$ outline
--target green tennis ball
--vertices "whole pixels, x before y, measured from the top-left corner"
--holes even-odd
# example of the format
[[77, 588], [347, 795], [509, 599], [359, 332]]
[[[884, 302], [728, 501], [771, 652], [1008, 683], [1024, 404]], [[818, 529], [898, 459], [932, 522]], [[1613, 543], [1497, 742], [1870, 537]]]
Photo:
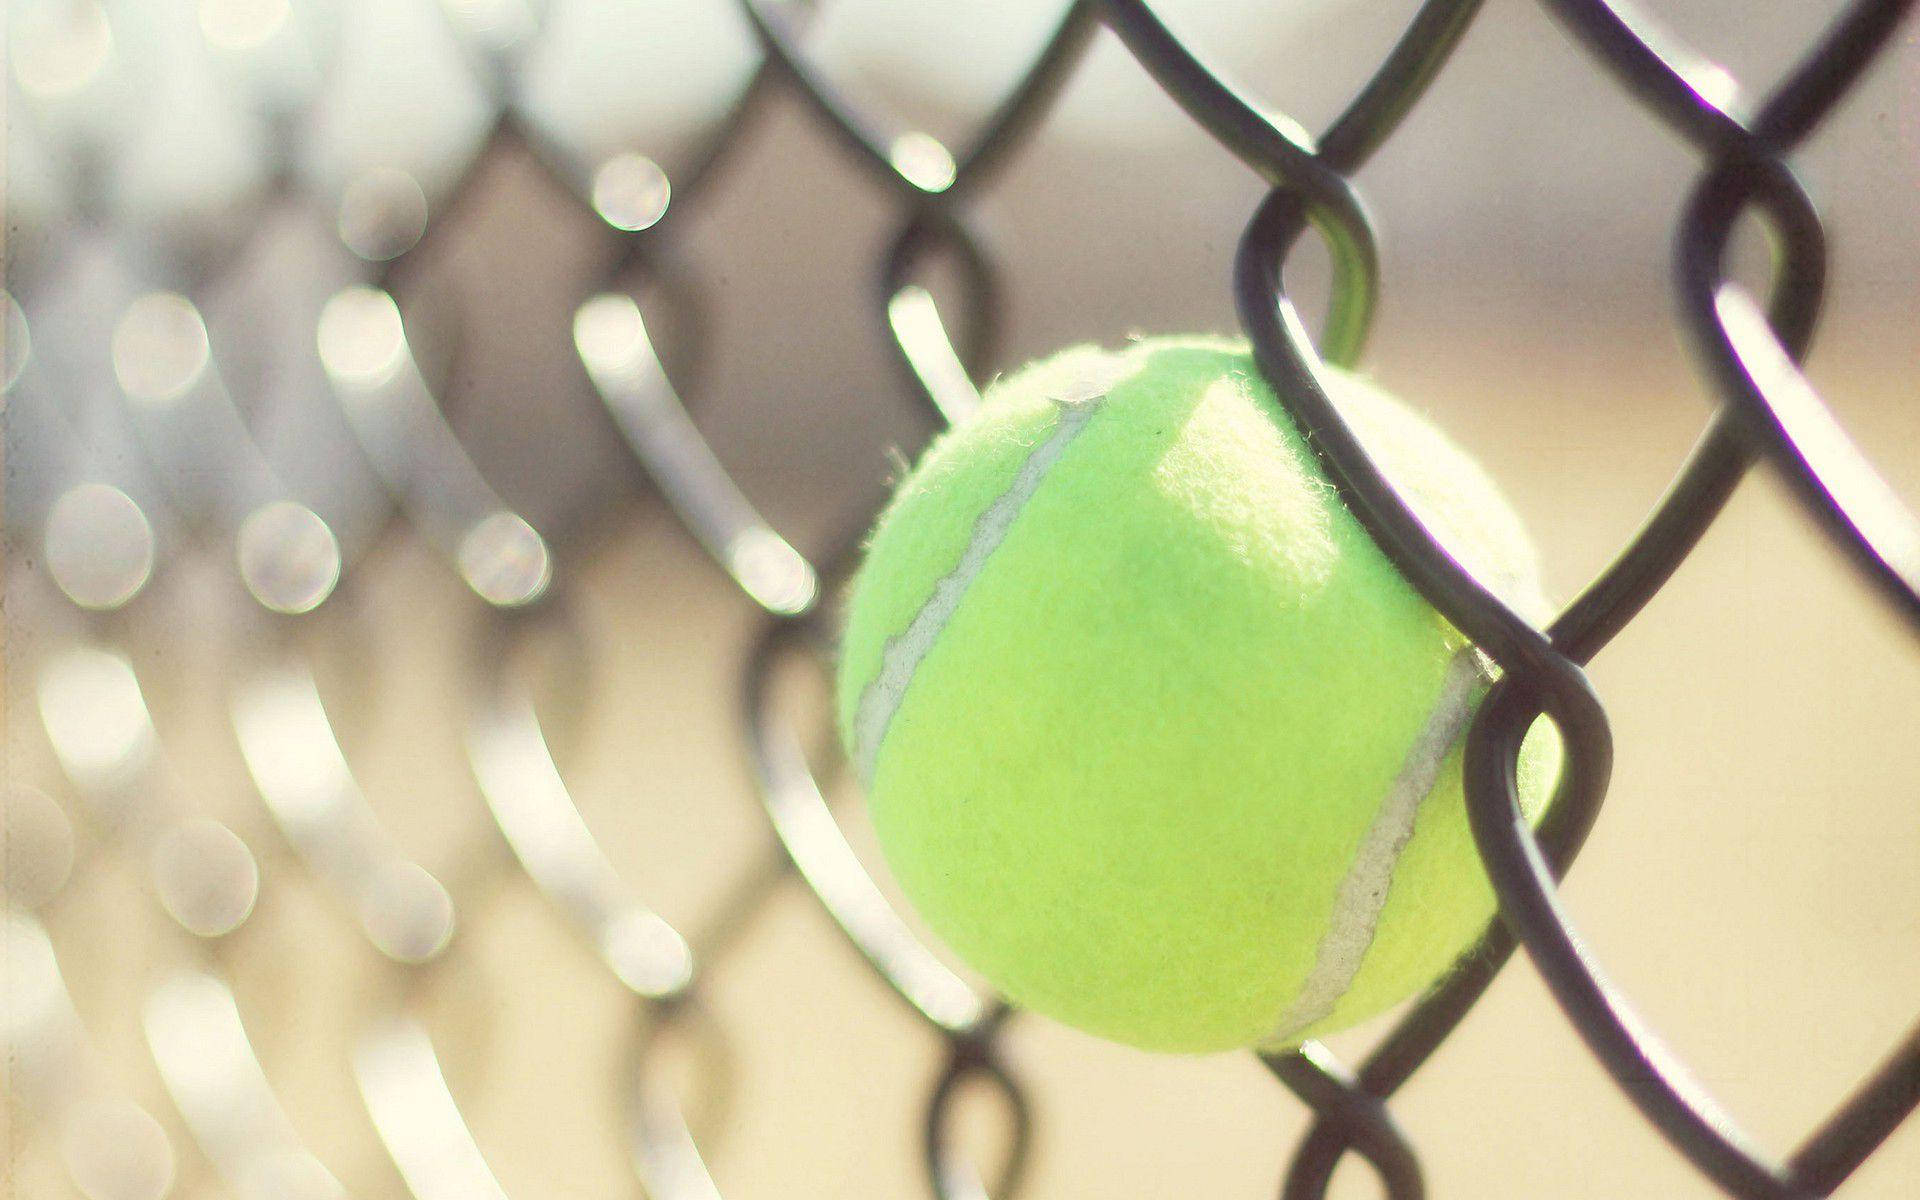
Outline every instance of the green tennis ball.
[[[934, 442], [882, 515], [852, 588], [836, 694], [845, 745], [866, 786], [879, 844], [901, 887], [932, 929], [1014, 1002], [1115, 1041], [1169, 1052], [1288, 1046], [1374, 1016], [1433, 984], [1472, 943], [1495, 909], [1463, 812], [1460, 741], [1488, 679], [1485, 661], [1398, 573], [1347, 509], [1238, 342], [1184, 338], [1145, 340], [1118, 352], [1076, 347], [997, 384], [978, 413]], [[1331, 373], [1335, 401], [1358, 434], [1460, 563], [1526, 614], [1542, 610], [1535, 558], [1518, 520], [1480, 469], [1425, 421], [1354, 377]], [[1559, 742], [1544, 721], [1528, 737], [1520, 763], [1522, 805], [1536, 816], [1558, 771]]]

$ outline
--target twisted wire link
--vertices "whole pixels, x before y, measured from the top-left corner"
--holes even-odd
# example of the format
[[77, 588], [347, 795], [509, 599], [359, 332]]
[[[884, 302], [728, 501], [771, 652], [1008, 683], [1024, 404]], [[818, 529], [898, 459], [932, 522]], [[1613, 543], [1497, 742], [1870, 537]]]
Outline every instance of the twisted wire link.
[[[905, 210], [905, 218], [889, 245], [882, 270], [882, 317], [898, 363], [939, 417], [949, 423], [968, 414], [980, 399], [974, 381], [994, 359], [999, 309], [996, 276], [979, 234], [965, 219], [962, 202], [993, 176], [1050, 109], [1097, 30], [1094, 5], [1088, 0], [1070, 3], [1044, 46], [960, 152], [843, 92], [804, 52], [798, 22], [766, 0], [742, 0], [744, 9], [771, 55], [829, 128]], [[930, 292], [911, 283], [915, 267], [942, 250], [954, 255], [962, 271], [966, 305], [963, 343], [956, 348]]]
[[[982, 1079], [1003, 1099], [1014, 1146], [993, 1190], [1014, 1188], [1025, 1161], [1029, 1124], [1026, 1101], [988, 1041], [1008, 1011], [1003, 1004], [977, 994], [923, 947], [873, 884], [835, 824], [795, 732], [773, 699], [774, 675], [785, 653], [818, 637], [819, 572], [755, 514], [685, 415], [676, 387], [646, 337], [644, 319], [633, 303], [604, 293], [584, 303], [576, 318], [576, 347], [594, 387], [626, 441], [680, 519], [721, 568], [768, 615], [744, 684], [749, 745], [759, 791], [786, 859], [808, 882], [843, 931], [893, 989], [949, 1040], [949, 1065], [935, 1086], [926, 1125], [926, 1158], [933, 1189], [942, 1196], [985, 1196], [979, 1173], [947, 1147], [947, 1113], [967, 1079]], [[976, 286], [970, 329], [979, 334], [996, 309], [984, 255], [965, 226], [941, 214], [941, 197], [973, 176], [1029, 117], [1041, 94], [1009, 103], [979, 142], [958, 164], [936, 141], [913, 135], [852, 135], [889, 179], [924, 197], [938, 221], [909, 222], [893, 252], [903, 274], [922, 248], [944, 239], [956, 247]], [[704, 177], [757, 114], [774, 66], [800, 82], [831, 116], [847, 110], [828, 94], [805, 87], [818, 80], [794, 44], [807, 12], [791, 8], [774, 15], [757, 10], [748, 13], [767, 48], [766, 65], [747, 88], [698, 171]], [[662, 1106], [641, 1095], [635, 1109], [642, 1145], [654, 1148], [654, 1163], [642, 1176], [665, 1195], [683, 1179], [695, 1180], [691, 1195], [709, 1195], [711, 1177], [683, 1170], [698, 1161], [690, 1141], [658, 1122]], [[610, 281], [636, 269], [644, 281], [672, 269], [670, 253], [636, 253], [607, 272]], [[1080, 16], [1064, 25], [1055, 53], [1075, 53], [1092, 27]], [[968, 406], [978, 398], [968, 383], [963, 393], [928, 391], [936, 406]], [[686, 1008], [677, 997], [662, 1030]], [[976, 342], [970, 361], [984, 360], [986, 347]], [[844, 549], [831, 557], [836, 566], [848, 560]]]
[[[1583, 1037], [1651, 1121], [1712, 1180], [1736, 1195], [1785, 1197], [1829, 1192], [1919, 1100], [1911, 1038], [1831, 1121], [1810, 1158], [1804, 1154], [1789, 1171], [1766, 1163], [1603, 983], [1553, 899], [1553, 881], [1567, 866], [1598, 812], [1610, 754], [1604, 714], [1578, 670], [1670, 574], [1715, 516], [1747, 464], [1727, 421], [1716, 421], [1647, 527], [1543, 639], [1460, 572], [1370, 462], [1313, 379], [1313, 352], [1287, 308], [1277, 265], [1300, 226], [1298, 202], [1280, 193], [1250, 228], [1240, 259], [1242, 312], [1261, 362], [1368, 528], [1426, 598], [1491, 653], [1505, 671], [1469, 735], [1465, 760], [1469, 814], [1508, 926], [1518, 934]], [[1755, 170], [1754, 159], [1771, 160], [1811, 129], [1885, 42], [1907, 5], [1861, 5], [1848, 11], [1751, 126], [1710, 102], [1625, 22], [1603, 6], [1564, 4], [1569, 23], [1615, 60], [1646, 102], [1669, 106], [1671, 123], [1700, 146], [1734, 159], [1708, 187], [1732, 177], [1773, 182], [1763, 201], [1785, 244], [1772, 324], [1802, 353], [1818, 306], [1823, 250], [1812, 208], [1785, 169]], [[1520, 739], [1542, 713], [1554, 720], [1567, 747], [1566, 774], [1537, 840], [1521, 816], [1514, 779]], [[1293, 1194], [1317, 1194], [1327, 1180], [1316, 1168], [1333, 1146], [1310, 1135], [1289, 1182]], [[1464, 1008], [1452, 983], [1415, 1010], [1401, 1030]], [[1911, 518], [1898, 522], [1884, 504], [1874, 510], [1882, 535], [1911, 543]], [[1511, 936], [1497, 935], [1475, 960], [1511, 953]], [[1771, 330], [1749, 303], [1751, 330]], [[1855, 557], [1881, 563], [1870, 545]], [[1762, 202], [1758, 186], [1739, 198]], [[1835, 510], [1845, 504], [1822, 490]]]
[[[1068, 6], [1043, 49], [958, 154], [938, 140], [846, 94], [809, 58], [804, 45], [804, 14], [755, 0], [741, 3], [771, 61], [906, 214], [882, 259], [879, 322], [906, 378], [933, 412], [947, 423], [962, 418], [980, 402], [977, 381], [994, 359], [999, 305], [997, 275], [982, 240], [966, 219], [962, 203], [1006, 161], [1056, 99], [1097, 28], [1093, 4], [1079, 0]], [[817, 669], [824, 659], [822, 612], [811, 604], [769, 617], [749, 659], [742, 687], [750, 755], [763, 804], [788, 856], [830, 916], [878, 975], [948, 1045], [947, 1066], [929, 1094], [923, 1149], [929, 1183], [939, 1197], [1007, 1195], [1017, 1190], [1030, 1143], [1029, 1105], [993, 1042], [1009, 1011], [1003, 1000], [978, 992], [944, 965], [890, 905], [841, 834], [802, 748], [805, 742], [780, 708], [773, 689], [781, 661], [805, 652]], [[998, 1098], [1010, 1135], [1010, 1153], [991, 1185], [951, 1146], [951, 1113], [968, 1079], [981, 1080]], [[959, 265], [965, 315], [958, 347], [932, 293], [912, 280], [923, 263], [944, 251]], [[873, 505], [864, 505], [823, 558], [822, 577], [843, 580]]]
[[[1732, 484], [1759, 450], [1781, 468], [1819, 527], [1840, 542], [1876, 589], [1910, 620], [1918, 610], [1912, 580], [1920, 527], [1876, 477], [1793, 364], [1806, 352], [1819, 302], [1823, 248], [1817, 216], [1784, 160], [1863, 73], [1913, 6], [1904, 0], [1856, 3], [1844, 12], [1749, 120], [1701, 93], [1686, 73], [1684, 53], [1661, 47], [1659, 34], [1601, 3], [1556, 3], [1555, 12], [1660, 116], [1710, 156], [1710, 166], [1682, 220], [1676, 272], [1689, 333], [1732, 422], [1717, 422], [1708, 435], [1739, 443], [1714, 457]], [[1531, 721], [1530, 661], [1501, 659], [1512, 673], [1495, 688], [1467, 740], [1466, 769], [1470, 823], [1509, 921], [1588, 1045], [1646, 1116], [1701, 1170], [1733, 1195], [1768, 1197], [1824, 1196], [1838, 1186], [1920, 1101], [1920, 1029], [1909, 1035], [1789, 1162], [1778, 1165], [1750, 1147], [1734, 1123], [1686, 1074], [1609, 985], [1557, 906], [1550, 870], [1517, 814], [1513, 777], [1520, 734]], [[1770, 316], [1724, 279], [1723, 254], [1735, 219], [1756, 208], [1774, 228], [1780, 249]]]
[[[392, 890], [399, 858], [361, 794], [303, 657], [297, 655], [265, 687], [239, 688], [232, 711], [236, 733], [261, 798], [327, 889], [340, 895], [376, 948], [397, 964], [374, 999], [377, 1018], [355, 1046], [354, 1071], [367, 1113], [409, 1188], [418, 1195], [499, 1195], [501, 1190], [461, 1115], [426, 1027], [408, 1013], [419, 995], [445, 976], [452, 928], [451, 897], [418, 867], [448, 909], [432, 936], [385, 938], [396, 921]], [[319, 323], [318, 342], [335, 394], [377, 472], [405, 507], [415, 532], [461, 571], [473, 590], [505, 612], [528, 607], [546, 592], [550, 550], [538, 533], [504, 505], [440, 416], [438, 390], [417, 360], [394, 293], [450, 212], [468, 203], [492, 158], [525, 146], [584, 208], [583, 173], [514, 106], [505, 65], [492, 63], [498, 107], [492, 128], [462, 171], [436, 221], [383, 243], [383, 263], [370, 282], [336, 296]], [[540, 721], [503, 670], [515, 645], [532, 636], [537, 621], [500, 617], [481, 646], [486, 686], [470, 729], [472, 766], [507, 842], [558, 909], [599, 943], [603, 960], [623, 985], [664, 1011], [659, 1022], [636, 1021], [631, 1077], [648, 1102], [632, 1123], [629, 1149], [645, 1186], [660, 1197], [714, 1194], [684, 1120], [643, 1078], [659, 1028], [691, 1029], [704, 1050], [719, 1045], [713, 1025], [677, 1019], [694, 1011], [685, 942], [648, 910], [627, 898], [573, 805], [548, 749]], [[242, 1194], [285, 1194], [281, 1186], [341, 1191], [312, 1157], [303, 1181], [261, 1176], [260, 1163], [298, 1148], [297, 1136], [274, 1100], [232, 999], [218, 978], [196, 975], [193, 984], [167, 988], [147, 1021], [153, 1052], [184, 1116], [210, 1158]], [[157, 467], [214, 483], [209, 492], [180, 497], [192, 523], [229, 539], [240, 514], [228, 501], [281, 493], [239, 418], [222, 403], [191, 433], [214, 435], [149, 439]], [[272, 207], [304, 201], [294, 168], [301, 129], [288, 120], [273, 147], [271, 184], [237, 225], [247, 243]], [[227, 1092], [211, 1094], [189, 1051], [196, 1039], [250, 1070], [232, 1075]], [[538, 573], [516, 577], [470, 552], [478, 534], [508, 533], [499, 549], [540, 563]], [[239, 247], [199, 261], [183, 287], [215, 286]], [[569, 633], [578, 633], [567, 605], [551, 599], [532, 611]], [[766, 888], [747, 887], [743, 897], [758, 906]]]
[[[577, 306], [573, 327], [575, 350], [592, 388], [643, 472], [654, 483], [684, 526], [749, 599], [771, 612], [790, 616], [809, 610], [819, 595], [819, 582], [813, 566], [754, 509], [689, 417], [683, 394], [694, 394], [701, 383], [698, 357], [707, 350], [705, 293], [677, 245], [676, 229], [684, 226], [696, 200], [723, 171], [729, 153], [759, 121], [777, 80], [772, 64], [763, 58], [673, 187], [674, 200], [660, 221], [625, 241], [623, 249], [606, 267], [593, 295]], [[630, 294], [651, 287], [670, 294], [678, 315], [692, 326], [682, 340], [696, 359], [678, 384], [648, 334], [645, 314]]]
[[[373, 990], [371, 1010], [354, 1048], [352, 1068], [368, 1115], [403, 1177], [414, 1190], [432, 1193], [453, 1181], [473, 1195], [500, 1194], [498, 1185], [466, 1126], [425, 1026], [409, 1012], [415, 998], [444, 982], [453, 969], [454, 900], [443, 884], [401, 852], [360, 789], [312, 672], [311, 642], [288, 623], [321, 620], [310, 613], [334, 594], [334, 581], [296, 607], [281, 607], [249, 577], [247, 587], [265, 611], [251, 614], [283, 660], [237, 681], [229, 703], [233, 732], [259, 798], [313, 875], [355, 919], [367, 941], [389, 965]], [[300, 1147], [291, 1123], [280, 1110], [229, 991], [212, 975], [181, 975], [155, 994], [145, 1013], [149, 1043], [170, 1092], [207, 1155], [242, 1195], [346, 1193], [304, 1150], [295, 1176], [278, 1158]], [[247, 504], [252, 476], [270, 480], [276, 498], [288, 495], [243, 423], [221, 396], [209, 409], [218, 422], [199, 421], [188, 439], [153, 439], [149, 454], [162, 471], [206, 476]], [[240, 549], [245, 574], [247, 524], [228, 496], [181, 495], [188, 517]], [[265, 201], [295, 200], [294, 141], [276, 143], [276, 182]], [[214, 1043], [242, 1070], [234, 1081], [215, 1075], [223, 1091], [211, 1093], [201, 1056]], [[335, 542], [333, 571], [354, 563]], [[177, 404], [165, 420], [186, 421]]]
[[[407, 501], [414, 525], [489, 607], [488, 623], [469, 665], [479, 698], [467, 720], [466, 749], [475, 784], [520, 868], [637, 1005], [620, 1071], [627, 1155], [646, 1194], [666, 1200], [702, 1200], [719, 1194], [681, 1105], [657, 1073], [668, 1040], [692, 1038], [715, 1080], [731, 1075], [724, 1035], [699, 998], [695, 956], [688, 940], [632, 894], [582, 816], [550, 744], [548, 722], [512, 666], [517, 653], [551, 631], [565, 640], [563, 693], [579, 701], [589, 686], [590, 638], [554, 554], [561, 547], [506, 508], [461, 445], [431, 390], [417, 386], [394, 421], [366, 421], [367, 396], [342, 398], [363, 416], [356, 429], [391, 490]], [[569, 201], [614, 228], [620, 239], [602, 271], [600, 287], [574, 313], [574, 347], [589, 383], [627, 442], [690, 528], [752, 598], [777, 610], [812, 600], [811, 570], [751, 509], [691, 422], [651, 341], [637, 305], [613, 289], [632, 273], [684, 282], [685, 271], [661, 236], [669, 212], [682, 223], [688, 202], [758, 107], [765, 70], [757, 70], [696, 152], [662, 211], [628, 229], [588, 196], [587, 173], [516, 106], [507, 62], [480, 63], [492, 72], [495, 120], [446, 206], [450, 211], [473, 193], [491, 155], [527, 149]], [[518, 551], [537, 556], [542, 569], [506, 588], [493, 587], [467, 554], [476, 533], [504, 519], [521, 534]], [[727, 936], [766, 903], [770, 871], [762, 868], [735, 891], [714, 933]], [[676, 295], [696, 354], [704, 349], [697, 294], [683, 287]], [[388, 269], [383, 289], [420, 250], [417, 245]], [[417, 1195], [435, 1194], [431, 1181], [408, 1178]]]
[[[1437, 74], [1476, 12], [1478, 4], [1438, 1], [1422, 6], [1373, 77], [1332, 124], [1321, 147], [1294, 123], [1271, 117], [1225, 82], [1140, 2], [1113, 0], [1108, 6], [1117, 31], [1164, 89], [1213, 135], [1276, 186], [1255, 216], [1236, 255], [1235, 282], [1241, 317], [1263, 372], [1287, 401], [1303, 391], [1314, 392], [1332, 416], [1314, 372], [1321, 357], [1350, 366], [1362, 350], [1378, 284], [1377, 258], [1365, 210], [1347, 178], [1381, 145]], [[1342, 1151], [1351, 1147], [1370, 1163], [1392, 1197], [1424, 1196], [1424, 1183], [1407, 1139], [1380, 1101], [1417, 1068], [1477, 1000], [1512, 947], [1491, 932], [1458, 970], [1401, 1022], [1358, 1076], [1349, 1074], [1325, 1047], [1311, 1041], [1293, 1053], [1262, 1055], [1270, 1070], [1317, 1114], [1286, 1181], [1287, 1196], [1323, 1195]], [[1310, 222], [1320, 232], [1334, 260], [1335, 280], [1319, 349], [1312, 346], [1284, 291], [1280, 270], [1289, 250]], [[1327, 431], [1303, 419], [1309, 445]], [[1553, 810], [1565, 811], [1563, 794]]]
[[[72, 445], [35, 447], [70, 460], [67, 497], [101, 486], [117, 494], [145, 535], [148, 565], [107, 603], [62, 587], [85, 614], [83, 644], [40, 663], [41, 722], [73, 792], [95, 816], [146, 843], [154, 894], [174, 922], [203, 941], [145, 997], [141, 1024], [163, 1082], [205, 1157], [239, 1193], [252, 1195], [280, 1184], [314, 1195], [345, 1194], [326, 1167], [305, 1147], [272, 1090], [227, 981], [258, 893], [260, 871], [254, 853], [226, 826], [191, 812], [182, 802], [183, 780], [164, 749], [132, 661], [120, 651], [131, 617], [129, 608], [150, 582], [156, 519], [168, 505], [150, 498], [147, 512], [100, 476], [126, 481], [127, 463], [97, 463], [73, 429], [61, 428]], [[129, 329], [185, 349], [190, 372], [167, 394], [160, 414], [117, 413], [138, 432], [154, 473], [163, 477], [176, 521], [197, 532], [212, 532], [240, 549], [239, 575], [265, 604], [263, 580], [248, 573], [248, 554], [239, 532], [261, 515], [282, 508], [319, 525], [313, 511], [293, 501], [242, 429], [199, 309], [207, 294], [233, 283], [253, 242], [273, 214], [297, 207], [302, 200], [289, 159], [272, 155], [264, 184], [245, 198], [235, 234], [196, 254], [170, 243], [169, 231], [132, 243], [117, 240], [108, 222], [81, 206], [62, 246], [98, 239], [141, 267], [125, 284], [178, 288], [178, 293], [148, 292], [121, 312], [115, 339]], [[98, 389], [134, 409], [152, 400], [141, 378], [126, 373], [141, 364], [115, 344], [112, 356], [120, 387]], [[66, 551], [107, 572], [117, 569], [112, 550], [48, 525], [43, 539], [72, 538]], [[203, 477], [183, 452], [190, 441], [202, 442], [212, 461]], [[102, 710], [129, 718], [118, 730], [103, 732], [98, 721]], [[85, 337], [91, 332], [43, 327], [42, 336]], [[215, 1074], [204, 1069], [209, 1054], [227, 1065]], [[40, 380], [55, 393], [70, 380]], [[49, 957], [45, 963], [57, 985], [58, 965]], [[84, 1047], [72, 1047], [67, 1056], [85, 1060]]]

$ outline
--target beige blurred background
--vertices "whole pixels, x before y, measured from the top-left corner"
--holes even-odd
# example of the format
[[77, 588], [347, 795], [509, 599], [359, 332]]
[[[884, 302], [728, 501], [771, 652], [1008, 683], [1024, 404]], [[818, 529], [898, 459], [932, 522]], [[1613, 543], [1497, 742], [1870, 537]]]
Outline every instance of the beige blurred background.
[[[412, 991], [365, 945], [261, 812], [227, 724], [225, 693], [255, 644], [232, 612], [224, 548], [180, 537], [120, 634], [195, 808], [229, 823], [261, 857], [261, 899], [244, 929], [213, 949], [167, 922], [132, 861], [76, 810], [35, 715], [31, 677], [75, 623], [35, 585], [35, 447], [9, 433], [8, 788], [43, 792], [74, 819], [73, 869], [33, 910], [114, 1081], [158, 1119], [173, 1152], [172, 1195], [229, 1196], [172, 1109], [141, 1034], [140, 1004], [171, 968], [209, 964], [231, 983], [270, 1079], [307, 1144], [355, 1196], [403, 1196], [345, 1068], [354, 1037], [403, 1002], [432, 1030], [453, 1094], [507, 1196], [636, 1196], [614, 1089], [635, 1008], [514, 868], [475, 793], [459, 740], [483, 615], [452, 574], [397, 528], [352, 567], [352, 603], [317, 619], [316, 661], [350, 703], [342, 739], [375, 807], [409, 853], [450, 883], [461, 922], [449, 958]], [[1920, 1013], [1920, 649], [1762, 471], [1750, 480], [1679, 575], [1592, 667], [1619, 749], [1611, 799], [1565, 893], [1578, 927], [1641, 1012], [1764, 1145], [1784, 1153]], [[1531, 3], [1492, 0], [1433, 92], [1360, 179], [1382, 234], [1386, 289], [1369, 367], [1474, 449], [1530, 521], [1558, 596], [1571, 596], [1618, 551], [1661, 492], [1710, 411], [1671, 317], [1670, 232], [1695, 164]], [[613, 433], [574, 360], [568, 322], [609, 263], [608, 235], [517, 150], [494, 154], [419, 266], [421, 312], [460, 315], [449, 416], [491, 481], [557, 542], [593, 662], [584, 717], [560, 756], [572, 793], [628, 883], [680, 929], [697, 930], [774, 844], [751, 785], [736, 693], [756, 614], [675, 523]], [[899, 215], [788, 89], [744, 137], [672, 235], [713, 298], [707, 374], [688, 399], [698, 423], [748, 494], [803, 550], [819, 549], [928, 430], [885, 356], [875, 273]], [[1071, 341], [1234, 325], [1226, 275], [1258, 182], [1182, 118], [1105, 33], [1059, 110], [977, 204], [1006, 295], [1004, 368]], [[874, 978], [797, 879], [787, 878], [704, 979], [732, 1069], [684, 1072], [689, 1100], [726, 1092], [725, 1118], [695, 1130], [728, 1198], [923, 1196], [919, 1129], [940, 1046]], [[204, 118], [260, 84], [216, 78], [147, 27], [187, 29], [122, 4], [97, 79], [31, 39], [46, 3], [11, 2], [9, 158], [9, 264], [56, 275], [62, 222], [86, 187], [117, 228], [214, 224], [247, 207], [258, 132]], [[1717, 1195], [1637, 1116], [1519, 958], [1395, 1104], [1438, 1197], [1689, 1197]], [[1029, 1197], [1270, 1196], [1306, 1121], [1301, 1108], [1251, 1057], [1150, 1057], [1025, 1017], [1007, 1039], [1036, 1116]], [[1903, 496], [1920, 497], [1920, 44], [1911, 31], [1803, 156], [1833, 239], [1832, 291], [1810, 373]], [[526, 102], [588, 159], [635, 145], [673, 165], [753, 62], [751, 40], [722, 0], [559, 3], [524, 71]], [[304, 160], [311, 193], [325, 198], [368, 163], [404, 165], [438, 206], [488, 117], [430, 10], [365, 0], [310, 12], [339, 30]], [[942, 135], [961, 132], [1044, 36], [1055, 3], [835, 0], [817, 32], [831, 68]], [[1315, 127], [1335, 113], [1416, 6], [1355, 0], [1259, 5], [1167, 0], [1166, 15], [1274, 105]], [[1777, 75], [1827, 14], [1805, 3], [1674, 0], [1661, 15], [1746, 81]], [[13, 1196], [78, 1197], [58, 1139], [10, 1104], [5, 1146]], [[1840, 1194], [1891, 1199], [1920, 1195], [1920, 1125], [1910, 1121]], [[69, 149], [106, 130], [117, 168], [76, 179]], [[42, 842], [12, 838], [8, 884], [47, 866]], [[837, 809], [875, 872], [854, 795]], [[1347, 1167], [1337, 1195], [1377, 1194], [1364, 1169]], [[264, 442], [285, 425], [265, 403], [247, 413]], [[987, 1104], [968, 1145], [998, 1145]], [[646, 310], [671, 328], [671, 298], [645, 295]], [[1378, 1028], [1334, 1042], [1357, 1060]]]

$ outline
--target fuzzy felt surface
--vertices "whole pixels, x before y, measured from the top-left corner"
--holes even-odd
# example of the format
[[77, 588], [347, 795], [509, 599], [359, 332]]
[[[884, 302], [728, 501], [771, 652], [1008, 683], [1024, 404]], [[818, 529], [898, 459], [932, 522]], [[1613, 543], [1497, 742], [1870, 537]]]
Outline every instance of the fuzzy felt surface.
[[[1192, 337], [1143, 341], [1115, 353], [1079, 346], [1000, 382], [975, 417], [935, 441], [883, 514], [851, 591], [836, 699], [847, 732], [887, 653], [963, 559], [981, 516], [1020, 479], [1023, 464], [1060, 429], [1063, 396], [1091, 371], [1110, 379], [1105, 396], [1019, 507], [912, 668], [870, 757], [870, 811], [888, 864], [919, 913], [972, 966], [1019, 1004], [1090, 1032], [1152, 1050], [1213, 1051], [1268, 1042], [1310, 973], [1349, 865], [1435, 703], [1462, 640], [1391, 567], [1338, 497], [1238, 343]], [[1441, 976], [1490, 919], [1494, 904], [1466, 827], [1456, 744], [1399, 855], [1371, 940], [1334, 1012], [1291, 1040], [1354, 1024], [1412, 996]], [[1541, 610], [1534, 557], [1520, 524], [1483, 472], [1429, 424], [1359, 380], [1336, 374], [1336, 403], [1453, 555], [1524, 613]], [[1522, 757], [1523, 804], [1536, 817], [1558, 768], [1559, 745], [1543, 722]]]

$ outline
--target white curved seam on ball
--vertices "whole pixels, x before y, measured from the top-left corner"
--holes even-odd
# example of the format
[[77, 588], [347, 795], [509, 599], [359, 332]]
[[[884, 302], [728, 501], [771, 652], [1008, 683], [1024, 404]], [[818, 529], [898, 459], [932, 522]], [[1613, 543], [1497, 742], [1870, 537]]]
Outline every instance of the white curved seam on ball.
[[935, 584], [930, 595], [905, 629], [884, 643], [880, 667], [861, 695], [854, 716], [854, 741], [862, 780], [871, 784], [880, 748], [921, 661], [935, 644], [972, 582], [1001, 544], [1015, 520], [1044, 481], [1046, 475], [1093, 416], [1106, 396], [1099, 395], [1080, 400], [1058, 402], [1061, 416], [1055, 428], [1026, 459], [1007, 488], [980, 513], [958, 563]]
[[1354, 981], [1371, 946], [1390, 891], [1396, 866], [1412, 836], [1420, 807], [1435, 786], [1442, 765], [1468, 723], [1476, 686], [1487, 678], [1478, 651], [1470, 645], [1456, 653], [1443, 680], [1440, 693], [1373, 818], [1338, 889], [1329, 924], [1317, 948], [1316, 959], [1300, 991], [1275, 1027], [1274, 1043], [1285, 1043], [1330, 1014]]

